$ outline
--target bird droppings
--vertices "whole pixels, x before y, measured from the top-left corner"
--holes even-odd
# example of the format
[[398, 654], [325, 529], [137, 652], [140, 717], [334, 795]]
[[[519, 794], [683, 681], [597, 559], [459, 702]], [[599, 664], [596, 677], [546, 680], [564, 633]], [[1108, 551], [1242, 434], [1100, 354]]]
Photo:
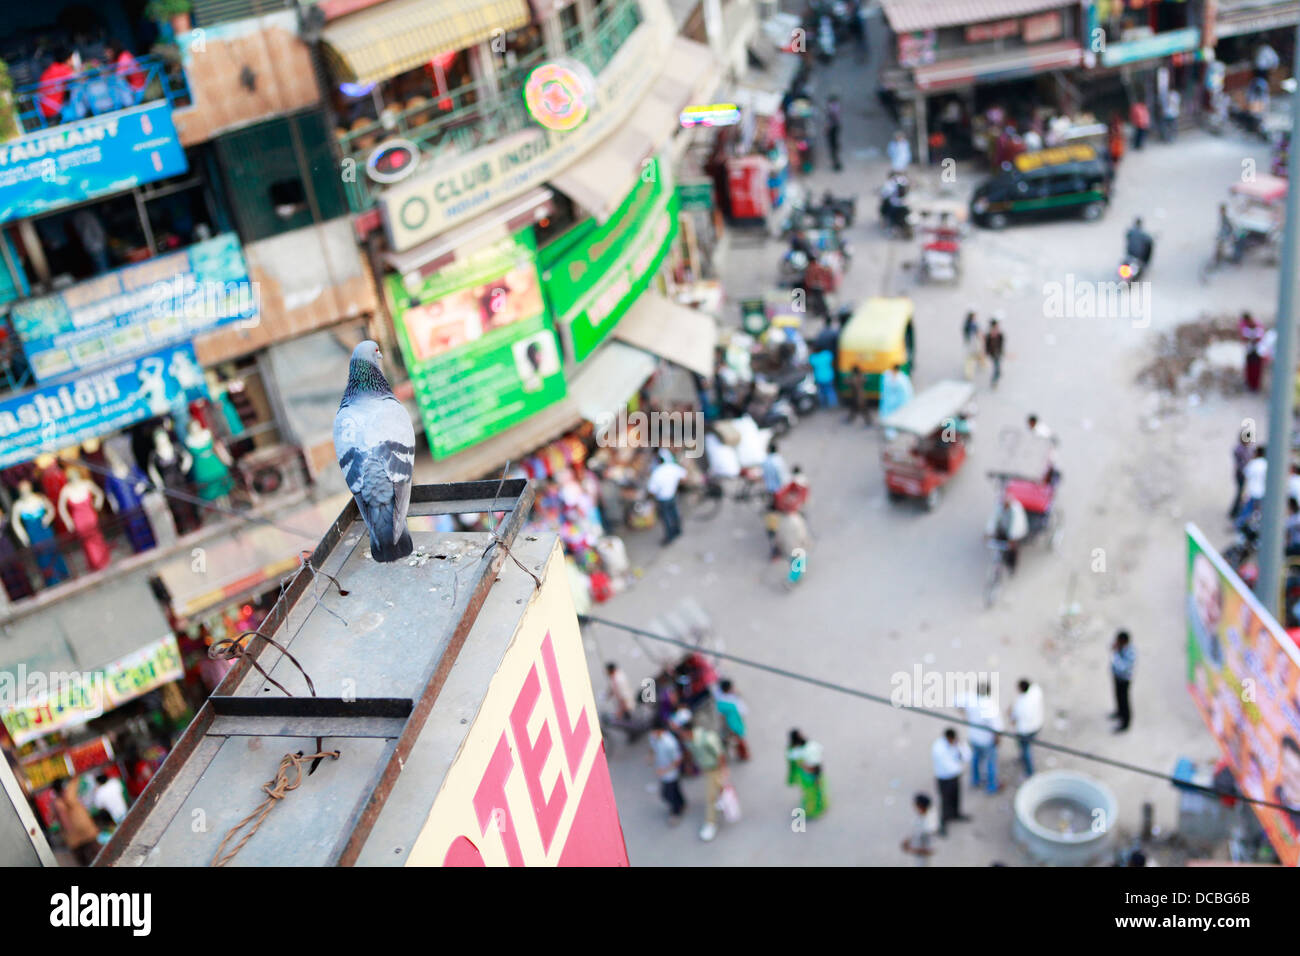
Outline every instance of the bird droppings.
[[377, 612], [369, 612], [361, 617], [357, 622], [357, 628], [362, 634], [376, 629], [384, 620], [384, 616]]

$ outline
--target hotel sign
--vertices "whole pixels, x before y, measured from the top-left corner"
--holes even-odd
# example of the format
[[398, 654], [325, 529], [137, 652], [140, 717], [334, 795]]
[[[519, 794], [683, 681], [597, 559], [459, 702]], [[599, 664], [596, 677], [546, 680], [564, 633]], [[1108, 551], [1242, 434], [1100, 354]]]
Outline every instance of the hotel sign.
[[388, 189], [379, 199], [390, 250], [403, 252], [482, 212], [537, 187], [584, 155], [619, 125], [626, 121], [656, 78], [663, 61], [662, 50], [671, 39], [644, 25], [636, 31], [597, 79], [595, 101], [580, 127], [566, 132], [533, 126], [437, 167], [429, 173], [409, 179]]

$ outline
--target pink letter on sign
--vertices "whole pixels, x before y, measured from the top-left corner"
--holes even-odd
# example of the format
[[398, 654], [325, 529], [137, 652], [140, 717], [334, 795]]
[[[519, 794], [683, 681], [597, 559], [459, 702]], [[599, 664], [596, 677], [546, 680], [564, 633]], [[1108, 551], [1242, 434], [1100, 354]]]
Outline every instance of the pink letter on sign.
[[540, 682], [535, 665], [529, 671], [510, 717], [520, 761], [542, 839], [544, 850], [548, 852], [566, 803], [567, 793], [562, 774], [558, 776], [549, 800], [543, 792], [541, 778], [543, 768], [551, 750], [550, 728], [544, 722], [534, 745], [528, 738], [527, 723], [540, 696]]
[[541, 646], [543, 661], [550, 690], [556, 706], [558, 730], [568, 762], [571, 778], [576, 778], [577, 772], [591, 735], [591, 727], [584, 707], [581, 711], [576, 724], [571, 728], [558, 666], [549, 630]]
[[509, 865], [522, 867], [524, 862], [515, 831], [504, 788], [514, 764], [512, 760], [506, 735], [503, 733], [481, 780], [473, 800], [479, 824], [485, 837], [491, 828], [497, 830], [504, 847]]

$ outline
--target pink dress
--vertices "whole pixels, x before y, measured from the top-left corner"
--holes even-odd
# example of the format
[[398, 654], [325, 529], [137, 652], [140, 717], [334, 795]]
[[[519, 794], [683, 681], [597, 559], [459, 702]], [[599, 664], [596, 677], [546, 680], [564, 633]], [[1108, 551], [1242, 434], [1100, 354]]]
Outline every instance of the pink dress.
[[109, 548], [99, 527], [98, 516], [89, 494], [80, 500], [69, 499], [67, 504], [76, 534], [81, 542], [89, 568], [94, 572], [109, 565], [110, 555]]

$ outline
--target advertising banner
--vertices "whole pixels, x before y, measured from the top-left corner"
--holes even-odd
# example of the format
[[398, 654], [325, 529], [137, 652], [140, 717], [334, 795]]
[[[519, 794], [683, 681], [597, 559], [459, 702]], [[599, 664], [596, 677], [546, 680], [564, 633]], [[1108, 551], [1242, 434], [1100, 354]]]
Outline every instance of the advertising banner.
[[206, 382], [191, 345], [185, 344], [127, 361], [57, 384], [46, 385], [0, 402], [0, 468], [27, 461], [44, 452], [51, 452], [125, 427], [148, 418], [171, 413], [177, 405], [208, 396]]
[[169, 103], [159, 101], [34, 132], [0, 143], [0, 223], [34, 216], [187, 172], [188, 165], [174, 126]]
[[484, 440], [565, 396], [566, 389], [556, 336], [542, 296], [531, 230], [499, 241], [429, 277], [414, 276], [410, 284], [397, 275], [389, 275], [386, 286], [407, 368], [410, 372], [433, 457], [439, 460]]
[[11, 319], [37, 380], [42, 382], [191, 339], [194, 335], [235, 321], [256, 322], [259, 308], [238, 237], [231, 232], [196, 244], [186, 249], [103, 274], [52, 295], [20, 303], [12, 308]]
[[603, 226], [587, 230], [579, 241], [555, 259], [543, 261], [543, 285], [557, 325], [565, 341], [567, 353], [575, 363], [584, 360], [607, 335], [656, 274], [677, 231], [677, 198], [657, 158], [644, 172], [635, 189]]
[[175, 636], [168, 635], [95, 671], [62, 673], [28, 673], [21, 665], [16, 672], [0, 672], [0, 699], [23, 700], [22, 704], [0, 710], [0, 718], [16, 746], [58, 730], [81, 725], [121, 705], [183, 676], [183, 666]]
[[1253, 809], [1284, 866], [1300, 864], [1300, 654], [1294, 642], [1204, 538], [1197, 526], [1188, 524], [1187, 613], [1188, 686], [1193, 699], [1232, 768], [1239, 789], [1247, 797], [1295, 808], [1293, 812], [1254, 805]]
[[407, 866], [628, 866], [628, 859], [600, 731], [596, 705], [561, 552], [554, 550], [540, 592], [532, 601], [492, 680], [458, 753], [446, 773], [429, 816], [408, 857]]
[[1156, 58], [1196, 49], [1200, 44], [1200, 31], [1196, 26], [1163, 32], [1139, 39], [1110, 45], [1101, 51], [1101, 61], [1104, 66], [1112, 66]]

